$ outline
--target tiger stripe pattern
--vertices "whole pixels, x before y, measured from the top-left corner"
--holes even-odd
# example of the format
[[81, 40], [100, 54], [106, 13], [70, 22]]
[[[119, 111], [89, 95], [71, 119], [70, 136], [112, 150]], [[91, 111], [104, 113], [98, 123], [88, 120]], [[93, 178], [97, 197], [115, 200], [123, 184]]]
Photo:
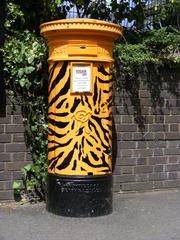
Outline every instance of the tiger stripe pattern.
[[110, 174], [112, 170], [112, 162], [111, 158], [112, 144], [112, 82], [111, 63], [93, 63], [93, 75], [92, 84], [93, 88], [92, 93], [84, 93], [72, 94], [70, 89], [71, 79], [70, 63], [67, 61], [62, 62], [51, 62], [49, 69], [48, 100], [48, 172], [53, 174], [68, 175], [99, 175]]

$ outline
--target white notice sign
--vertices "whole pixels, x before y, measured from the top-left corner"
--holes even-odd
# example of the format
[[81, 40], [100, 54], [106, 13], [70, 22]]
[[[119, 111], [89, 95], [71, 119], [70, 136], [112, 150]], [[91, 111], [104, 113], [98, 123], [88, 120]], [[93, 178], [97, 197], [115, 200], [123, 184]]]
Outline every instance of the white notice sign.
[[91, 90], [91, 65], [89, 64], [73, 64], [72, 67], [72, 92], [90, 92]]

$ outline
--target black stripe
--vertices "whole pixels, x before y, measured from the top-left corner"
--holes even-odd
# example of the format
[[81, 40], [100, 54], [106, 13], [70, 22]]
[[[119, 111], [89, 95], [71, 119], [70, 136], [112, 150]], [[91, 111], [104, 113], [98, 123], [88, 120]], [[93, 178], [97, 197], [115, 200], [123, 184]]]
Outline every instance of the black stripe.
[[72, 170], [76, 170], [77, 164], [77, 160], [75, 160], [73, 164], [73, 166]]
[[49, 77], [48, 82], [50, 83], [55, 69], [58, 64], [58, 62], [55, 62], [49, 72]]
[[65, 99], [61, 100], [57, 105], [56, 107], [57, 109], [61, 108], [61, 107], [63, 104], [67, 99], [66, 97]]
[[68, 122], [58, 122], [49, 118], [48, 120], [49, 122], [50, 123], [55, 126], [59, 128], [64, 128], [70, 123]]
[[104, 75], [106, 76], [110, 76], [111, 74], [112, 73], [108, 73], [104, 68], [102, 64], [101, 66], [98, 67], [98, 72], [100, 72]]
[[110, 87], [109, 90], [103, 90], [104, 93], [110, 93], [112, 91], [112, 87]]
[[96, 103], [98, 95], [97, 82], [97, 77], [94, 84], [94, 93], [93, 98], [94, 105], [95, 107]]
[[62, 113], [55, 113], [51, 112], [47, 114], [50, 115], [62, 117], [69, 115], [70, 114], [66, 112]]
[[89, 145], [93, 147], [93, 144], [91, 142], [86, 139], [86, 141]]
[[69, 145], [72, 140], [71, 138], [68, 142], [62, 144], [53, 140], [54, 141], [49, 141], [49, 143], [53, 143], [58, 144], [58, 145], [51, 147], [47, 150], [52, 151], [53, 151], [60, 147], [63, 147]]
[[88, 98], [86, 94], [85, 96], [85, 100], [88, 105], [88, 106], [92, 111], [92, 108], [88, 101]]
[[100, 78], [98, 78], [98, 81], [101, 83], [111, 83], [112, 82], [112, 78], [108, 80], [104, 80]]
[[90, 152], [94, 160], [97, 161], [99, 160], [98, 156], [93, 152], [91, 150]]
[[65, 136], [66, 136], [66, 135], [69, 131], [67, 133], [63, 134], [59, 134], [50, 128], [48, 130], [48, 135], [58, 137], [56, 138], [61, 138]]
[[99, 164], [95, 165], [91, 163], [88, 157], [88, 156], [84, 158], [82, 158], [82, 160], [83, 162], [87, 164], [88, 164], [88, 166], [95, 168], [104, 167], [104, 165], [103, 164]]
[[64, 76], [65, 75], [68, 63], [66, 60], [63, 64], [63, 65], [60, 70], [56, 77], [53, 81], [50, 88], [49, 92], [49, 96], [51, 92], [59, 82]]
[[73, 106], [72, 107], [70, 111], [71, 111], [72, 114], [76, 109], [80, 103], [81, 102], [79, 98], [78, 100], [77, 97], [75, 97]]
[[57, 156], [55, 157], [50, 160], [49, 160], [48, 164], [49, 163], [48, 165], [51, 170], [54, 168], [55, 168], [56, 165], [59, 159], [63, 156], [64, 152], [62, 152]]
[[67, 81], [64, 86], [59, 92], [56, 96], [55, 94], [55, 97], [50, 101], [49, 106], [51, 106], [56, 102], [59, 97], [64, 95], [69, 91], [70, 85], [70, 76], [69, 76]]
[[69, 153], [65, 159], [63, 161], [57, 168], [60, 170], [61, 170], [67, 167], [70, 163], [72, 159], [74, 152], [75, 148], [77, 148], [77, 142], [76, 145], [75, 145], [73, 150], [70, 152]]

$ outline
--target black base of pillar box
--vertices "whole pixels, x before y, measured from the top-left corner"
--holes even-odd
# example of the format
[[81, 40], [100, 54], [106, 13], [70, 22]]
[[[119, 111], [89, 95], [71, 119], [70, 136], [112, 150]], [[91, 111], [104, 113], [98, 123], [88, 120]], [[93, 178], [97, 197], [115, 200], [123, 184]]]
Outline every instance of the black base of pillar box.
[[106, 215], [112, 213], [112, 190], [111, 192], [112, 184], [112, 175], [96, 176], [62, 176], [50, 174], [49, 173], [47, 181], [47, 210], [55, 214], [63, 216], [76, 217], [92, 217]]

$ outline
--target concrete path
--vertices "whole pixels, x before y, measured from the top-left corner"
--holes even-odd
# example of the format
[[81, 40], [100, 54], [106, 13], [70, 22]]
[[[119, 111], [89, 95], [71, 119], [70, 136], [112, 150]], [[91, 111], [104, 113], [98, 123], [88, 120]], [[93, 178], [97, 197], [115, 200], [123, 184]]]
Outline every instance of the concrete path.
[[46, 212], [44, 203], [31, 205], [27, 204], [22, 206], [11, 204], [0, 205], [0, 240], [81, 240], [160, 240], [180, 240], [180, 190], [178, 191], [171, 191], [131, 194], [114, 194], [114, 210], [112, 214], [107, 216], [94, 218], [71, 218], [56, 216], [50, 213]]

